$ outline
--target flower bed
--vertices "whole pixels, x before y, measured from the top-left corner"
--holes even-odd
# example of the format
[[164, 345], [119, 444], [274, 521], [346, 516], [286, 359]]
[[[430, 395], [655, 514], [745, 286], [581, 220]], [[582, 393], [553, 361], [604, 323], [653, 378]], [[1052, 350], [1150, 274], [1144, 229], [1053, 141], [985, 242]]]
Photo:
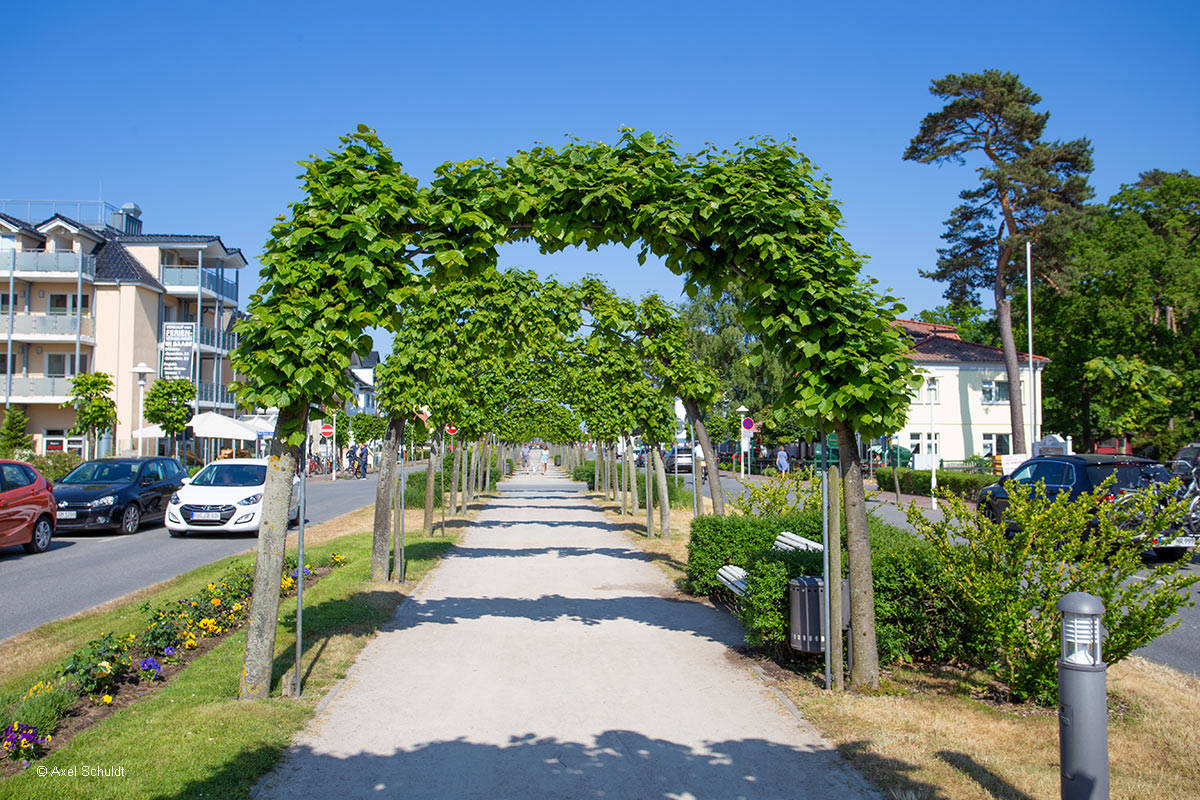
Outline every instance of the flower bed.
[[[0, 743], [0, 776], [19, 769], [118, 708], [140, 699], [182, 669], [188, 661], [211, 648], [222, 637], [245, 622], [253, 583], [253, 565], [207, 584], [191, 596], [155, 608], [146, 603], [140, 608], [146, 615], [145, 627], [138, 633], [119, 636], [108, 632], [73, 652], [50, 681], [38, 681], [23, 692], [0, 698], [0, 723], [4, 723]], [[294, 593], [299, 579], [309, 586], [332, 569], [347, 563], [344, 557], [334, 552], [325, 564], [299, 566], [294, 556], [286, 558], [280, 592], [283, 597]]]

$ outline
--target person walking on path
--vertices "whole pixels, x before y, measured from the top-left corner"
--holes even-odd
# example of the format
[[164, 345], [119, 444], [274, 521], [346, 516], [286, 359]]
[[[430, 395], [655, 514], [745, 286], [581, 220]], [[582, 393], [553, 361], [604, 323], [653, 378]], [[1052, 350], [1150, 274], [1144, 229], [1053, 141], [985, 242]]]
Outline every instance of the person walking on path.
[[789, 462], [788, 455], [785, 449], [781, 447], [778, 451], [776, 459], [776, 467], [781, 474], [787, 474], [790, 466]]
[[362, 651], [345, 680], [254, 792], [258, 800], [403, 797], [407, 800], [497, 798], [805, 798], [809, 800], [880, 800], [842, 758], [738, 652], [744, 640], [738, 619], [706, 603], [685, 599], [627, 536], [565, 476], [525, 475], [504, 481], [463, 533], [461, 540]]
[[364, 443], [360, 445], [359, 456], [360, 479], [366, 479], [369, 460], [369, 447]]
[[547, 474], [549, 458], [549, 451], [547, 447], [543, 447], [540, 458], [541, 462], [541, 471], [543, 475]]

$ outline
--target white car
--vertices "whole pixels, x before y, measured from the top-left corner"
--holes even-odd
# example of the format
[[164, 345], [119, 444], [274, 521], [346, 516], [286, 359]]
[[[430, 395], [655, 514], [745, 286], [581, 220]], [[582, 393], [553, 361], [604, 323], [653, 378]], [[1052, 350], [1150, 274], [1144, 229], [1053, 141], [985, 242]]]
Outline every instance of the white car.
[[[267, 459], [225, 459], [211, 463], [190, 479], [184, 479], [184, 485], [171, 497], [166, 514], [166, 526], [171, 536], [182, 536], [190, 532], [215, 532], [254, 533], [259, 530], [262, 516], [262, 505], [267, 469]], [[289, 520], [294, 523], [299, 517], [299, 498], [296, 489], [299, 479], [295, 476], [290, 499]]]

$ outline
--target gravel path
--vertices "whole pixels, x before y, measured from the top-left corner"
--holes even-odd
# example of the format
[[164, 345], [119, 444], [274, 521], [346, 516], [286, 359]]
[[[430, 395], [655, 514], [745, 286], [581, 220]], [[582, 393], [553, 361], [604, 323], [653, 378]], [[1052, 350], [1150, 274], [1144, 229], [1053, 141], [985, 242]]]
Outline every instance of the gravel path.
[[730, 649], [742, 640], [736, 620], [708, 605], [678, 598], [670, 583], [603, 514], [583, 498], [580, 485], [552, 476], [519, 475], [501, 485], [503, 494], [480, 513], [457, 547], [362, 653], [346, 681], [255, 794], [259, 798], [783, 798], [865, 798], [877, 796], [793, 710], [787, 709]]

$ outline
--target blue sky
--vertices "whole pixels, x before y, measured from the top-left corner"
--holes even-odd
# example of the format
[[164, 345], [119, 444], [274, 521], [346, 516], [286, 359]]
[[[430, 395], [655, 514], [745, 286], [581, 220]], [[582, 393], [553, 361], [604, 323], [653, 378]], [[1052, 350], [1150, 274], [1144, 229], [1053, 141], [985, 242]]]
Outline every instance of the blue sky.
[[[869, 259], [867, 272], [904, 300], [912, 313], [941, 303], [941, 287], [917, 274], [935, 261], [943, 220], [973, 176], [970, 168], [921, 166], [899, 159], [923, 115], [937, 107], [928, 82], [947, 73], [995, 68], [1017, 72], [1051, 113], [1048, 137], [1092, 139], [1097, 167], [1091, 182], [1102, 199], [1149, 168], [1200, 170], [1200, 4], [1193, 2], [1017, 2], [1002, 4], [950, 3], [656, 3], [353, 3], [27, 3], [14, 14], [0, 59], [6, 120], [0, 135], [0, 198], [96, 199], [140, 204], [148, 232], [216, 233], [254, 259], [272, 221], [297, 194], [295, 161], [337, 144], [337, 137], [362, 122], [377, 129], [409, 171], [425, 181], [440, 162], [474, 157], [499, 158], [539, 141], [555, 144], [566, 134], [612, 142], [620, 125], [672, 135], [684, 151], [758, 135], [798, 137], [798, 146], [829, 176], [846, 218], [845, 237]], [[571, 280], [589, 272], [600, 274], [633, 298], [652, 290], [677, 299], [683, 280], [619, 247], [542, 256], [531, 246], [506, 248], [505, 261]], [[258, 278], [254, 262], [243, 279], [243, 300]]]

